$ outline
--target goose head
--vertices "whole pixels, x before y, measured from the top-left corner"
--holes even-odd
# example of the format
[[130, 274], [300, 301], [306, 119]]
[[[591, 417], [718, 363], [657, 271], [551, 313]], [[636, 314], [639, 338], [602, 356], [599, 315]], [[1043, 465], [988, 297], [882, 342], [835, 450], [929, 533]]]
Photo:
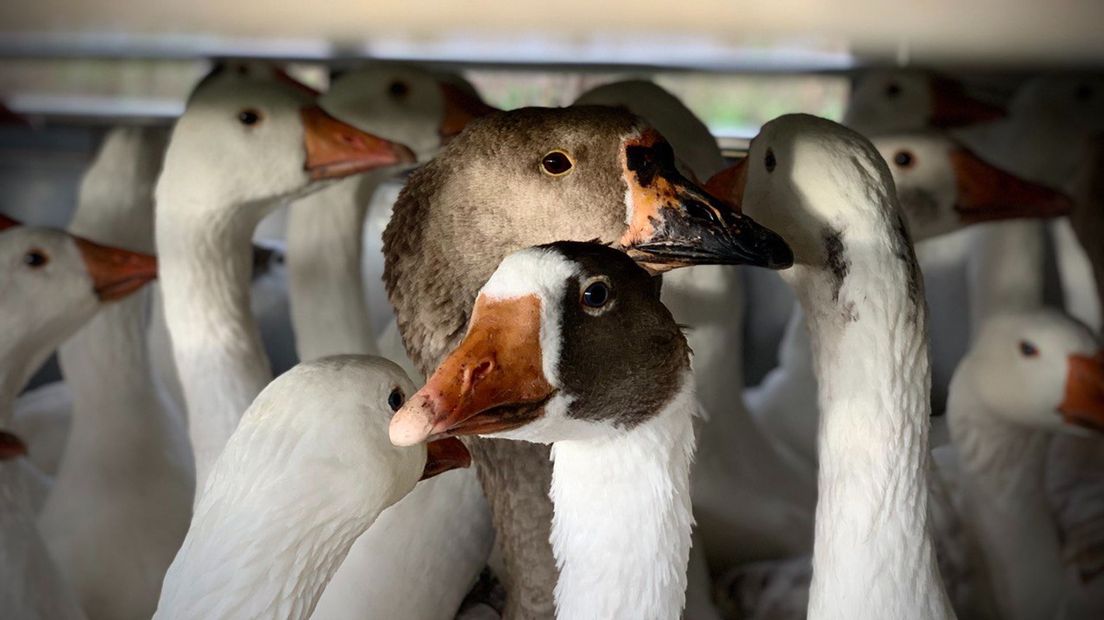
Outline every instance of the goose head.
[[[963, 362], [963, 377], [980, 399], [986, 411], [1014, 425], [1034, 430], [1085, 433], [1091, 431], [1104, 434], [1104, 350], [1087, 327], [1058, 312], [1044, 311], [1027, 314], [997, 316], [983, 325], [974, 345]], [[960, 381], [956, 372], [956, 385]]]
[[893, 177], [900, 203], [914, 240], [920, 241], [958, 230], [970, 224], [996, 220], [1032, 217], [1054, 217], [1068, 214], [1072, 208], [1072, 199], [1055, 189], [1026, 180], [986, 162], [969, 149], [943, 133], [926, 132], [920, 133], [878, 136], [870, 140], [888, 164]]
[[7, 218], [0, 219], [0, 312], [5, 318], [0, 336], [0, 357], [4, 362], [0, 371], [15, 369], [20, 375], [9, 388], [19, 389], [28, 374], [36, 370], [45, 357], [95, 314], [102, 303], [122, 298], [140, 288], [156, 276], [156, 260], [152, 257], [102, 245], [55, 230], [22, 226]]
[[659, 299], [659, 283], [622, 252], [594, 243], [559, 242], [515, 252], [505, 259], [479, 293], [465, 337], [424, 386], [392, 419], [389, 436], [396, 445], [410, 445], [443, 435], [486, 435], [541, 443], [609, 436], [635, 427], [661, 411], [680, 389], [689, 366], [689, 351], [683, 334]]
[[[691, 264], [748, 264], [778, 268], [789, 266], [792, 256], [782, 239], [699, 188], [678, 172], [670, 144], [628, 111], [598, 106], [577, 106], [563, 109], [529, 108], [492, 114], [475, 120], [433, 160], [412, 175], [401, 195], [384, 241], [390, 263], [400, 258], [392, 249], [408, 240], [408, 228], [420, 227], [432, 236], [423, 243], [445, 248], [451, 261], [463, 261], [473, 271], [486, 273], [511, 251], [560, 239], [592, 240], [616, 244], [649, 270], [659, 272]], [[435, 205], [428, 216], [405, 206], [413, 201]], [[424, 216], [437, 221], [424, 223]]]
[[[298, 365], [265, 387], [243, 417], [239, 429], [228, 443], [226, 453], [235, 456], [233, 468], [217, 467], [210, 484], [218, 484], [217, 475], [243, 476], [269, 480], [302, 480], [315, 489], [320, 483], [351, 493], [356, 506], [387, 507], [405, 496], [419, 480], [471, 463], [469, 454], [457, 439], [448, 439], [413, 448], [394, 447], [388, 439], [389, 420], [416, 388], [399, 366], [381, 357], [340, 355]], [[280, 459], [272, 459], [273, 454], [286, 455]]]
[[235, 68], [218, 68], [196, 88], [175, 127], [165, 157], [164, 170], [156, 190], [158, 204], [187, 204], [189, 209], [265, 206], [282, 199], [296, 198], [322, 186], [320, 182], [414, 159], [409, 149], [359, 130], [330, 116], [314, 103], [316, 93], [272, 69], [256, 65], [242, 65]]
[[853, 90], [844, 122], [848, 126], [870, 133], [917, 130], [929, 127], [945, 128], [956, 127], [995, 120], [1004, 117], [1007, 112], [999, 106], [979, 100], [967, 94], [963, 85], [956, 80], [928, 73], [895, 71], [871, 71], [858, 80]]
[[411, 65], [385, 64], [365, 67], [336, 75], [328, 91], [319, 98], [319, 105], [332, 115], [368, 133], [398, 141], [411, 149], [419, 161], [427, 160], [437, 153], [442, 144], [457, 136], [471, 120], [495, 111], [481, 100], [476, 91], [459, 76], [432, 72]]
[[[841, 270], [841, 234], [846, 232], [851, 238], [881, 236], [881, 229], [872, 232], [869, 227], [887, 224], [903, 229], [891, 175], [882, 157], [868, 140], [856, 132], [834, 122], [804, 114], [783, 115], [767, 123], [751, 144], [747, 157], [737, 165], [719, 173], [708, 185], [741, 206], [745, 212], [782, 236], [793, 249], [795, 266]], [[793, 269], [782, 272], [784, 277], [793, 276]]]

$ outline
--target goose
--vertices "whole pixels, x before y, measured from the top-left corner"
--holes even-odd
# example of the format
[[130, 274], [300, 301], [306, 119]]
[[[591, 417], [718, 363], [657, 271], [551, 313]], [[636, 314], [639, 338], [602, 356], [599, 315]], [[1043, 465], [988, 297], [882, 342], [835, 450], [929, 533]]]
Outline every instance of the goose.
[[313, 103], [313, 94], [253, 65], [216, 70], [197, 87], [173, 130], [155, 192], [156, 211], [155, 234], [161, 264], [164, 310], [186, 403], [189, 435], [195, 461], [197, 492], [245, 408], [272, 377], [249, 306], [250, 236], [260, 218], [284, 200], [299, 198], [322, 186], [324, 181], [411, 159], [409, 150], [360, 131], [329, 116]]
[[[686, 336], [694, 355], [696, 395], [708, 416], [699, 420], [699, 440], [692, 477], [693, 501], [696, 522], [695, 539], [702, 540], [691, 551], [692, 565], [703, 554], [711, 571], [717, 574], [746, 561], [810, 552], [816, 478], [778, 448], [776, 439], [765, 433], [743, 406], [744, 271], [720, 265], [701, 265], [680, 269], [664, 275], [662, 299], [680, 324], [690, 326]], [[603, 85], [581, 95], [575, 105], [597, 104], [622, 107], [645, 119], [671, 143], [677, 161], [691, 178], [708, 179], [726, 167], [718, 145], [706, 126], [676, 97], [650, 81], [630, 80]], [[697, 596], [697, 573], [692, 572], [686, 614], [695, 618], [708, 615], [712, 588], [704, 586], [704, 596]]]
[[818, 491], [812, 577], [808, 612], [809, 618], [953, 618], [937, 567], [927, 521], [927, 467], [930, 370], [927, 352], [923, 284], [888, 166], [872, 145], [858, 134], [833, 122], [806, 115], [786, 115], [767, 123], [752, 144], [734, 193], [745, 211], [781, 233], [794, 250], [795, 266], [780, 273], [795, 290], [805, 314], [812, 346], [820, 409]]
[[[152, 292], [148, 289], [103, 309], [61, 347], [59, 357], [63, 374], [72, 392], [72, 422], [63, 458], [52, 491], [39, 518], [39, 525], [52, 557], [75, 590], [89, 618], [146, 618], [154, 612], [162, 577], [185, 535], [193, 496], [194, 475], [183, 422], [152, 380], [146, 340], [146, 322]], [[70, 225], [70, 232], [95, 241], [146, 253], [153, 254], [153, 222], [152, 187], [160, 161], [137, 159], [136, 154], [164, 148], [168, 134], [161, 128], [128, 127], [111, 130], [98, 156], [82, 180], [77, 211]]]
[[1036, 311], [1031, 313], [996, 316], [985, 323], [954, 377], [947, 415], [958, 464], [958, 486], [971, 537], [976, 543], [1000, 618], [1018, 619], [1068, 617], [1060, 615], [1074, 591], [1062, 554], [1059, 530], [1051, 514], [1044, 481], [1049, 439], [1052, 433], [1087, 428], [1104, 433], [1104, 355], [1096, 338], [1081, 324], [1053, 311]]
[[[486, 563], [493, 537], [488, 509], [474, 471], [462, 468], [419, 485], [388, 511], [353, 546], [330, 582], [311, 617], [317, 620], [333, 618], [388, 618], [451, 620]], [[403, 166], [388, 166], [343, 179], [291, 205], [288, 232], [288, 267], [293, 325], [299, 358], [309, 360], [341, 353], [372, 354], [380, 351], [370, 319], [362, 268], [366, 211], [372, 195], [382, 182], [400, 172]], [[422, 161], [428, 159], [484, 106], [472, 91], [455, 86], [453, 81], [409, 65], [378, 65], [340, 74], [318, 103], [332, 115], [364, 131], [408, 145]], [[407, 360], [401, 347], [385, 350], [389, 359]], [[379, 221], [387, 215], [376, 210], [368, 216]], [[435, 584], [432, 589], [417, 588], [418, 581]]]
[[[51, 352], [99, 310], [101, 305], [135, 292], [156, 275], [156, 263], [151, 257], [96, 244], [55, 230], [20, 226], [13, 220], [0, 215], [0, 303], [0, 312], [4, 317], [0, 343], [0, 429], [8, 427], [15, 397]], [[20, 456], [26, 448], [9, 433], [0, 460], [0, 579], [0, 600], [4, 601], [5, 615], [13, 618], [46, 619], [85, 618], [78, 599], [50, 557], [35, 523], [27, 487], [30, 473]]]
[[[428, 374], [461, 337], [478, 290], [508, 253], [527, 247], [562, 240], [597, 240], [618, 245], [639, 263], [656, 272], [691, 264], [743, 262], [776, 268], [788, 264], [789, 251], [776, 235], [736, 213], [677, 173], [670, 147], [660, 136], [627, 111], [601, 107], [579, 106], [560, 109], [530, 108], [492, 114], [473, 121], [432, 160], [412, 174], [399, 197], [384, 235], [385, 281], [405, 346], [419, 370]], [[497, 545], [502, 553], [501, 575], [507, 592], [506, 617], [550, 617], [554, 612], [555, 563], [548, 540], [552, 514], [548, 493], [551, 476], [547, 446], [481, 439], [470, 444], [483, 488], [490, 504]]]
[[[1027, 181], [990, 164], [944, 132], [927, 131], [879, 136], [871, 141], [892, 172], [898, 199], [912, 238], [917, 243], [935, 239], [974, 224], [1004, 219], [1056, 217], [1069, 212], [1073, 205], [1068, 196], [1047, 187]], [[748, 391], [748, 407], [772, 437], [781, 438], [782, 444], [811, 469], [816, 466], [817, 408], [817, 391], [808, 332], [804, 328], [804, 314], [799, 308], [792, 316], [780, 348], [780, 364], [755, 388]], [[711, 187], [723, 195], [733, 193], [732, 182], [739, 177], [738, 166], [710, 181]]]
[[480, 291], [465, 337], [420, 390], [392, 417], [389, 434], [393, 444], [406, 446], [444, 435], [476, 435], [550, 444], [553, 467], [550, 495], [555, 509], [550, 538], [560, 575], [555, 590], [556, 617], [578, 619], [677, 619], [684, 605], [692, 521], [689, 481], [694, 445], [693, 416], [698, 412], [687, 342], [671, 315], [659, 300], [658, 282], [619, 250], [598, 244], [561, 242], [519, 251], [506, 258]]
[[399, 367], [388, 360], [366, 356], [334, 356], [298, 365], [269, 384], [251, 404], [214, 465], [184, 541], [164, 580], [155, 619], [202, 619], [263, 618], [297, 620], [309, 618], [325, 586], [359, 534], [370, 527], [380, 513], [411, 491], [420, 478], [467, 465], [470, 456], [457, 439], [431, 443], [428, 447], [396, 448], [387, 439], [389, 416], [415, 388]]
[[938, 128], [943, 129], [984, 124], [1004, 118], [1008, 113], [1003, 106], [977, 97], [960, 81], [941, 75], [916, 71], [888, 70], [871, 70], [859, 77], [854, 84], [842, 123], [870, 137], [884, 134]]
[[[1102, 317], [1093, 272], [1092, 258], [1097, 251], [1092, 222], [1094, 207], [1086, 201], [1084, 178], [1093, 178], [1092, 142], [1104, 129], [1104, 82], [1099, 77], [1070, 75], [1033, 78], [1020, 87], [1010, 105], [1009, 118], [998, 124], [999, 133], [964, 137], [976, 140], [978, 148], [986, 148], [986, 156], [1028, 178], [1071, 192], [1076, 198], [1072, 216], [1054, 221], [1050, 227], [1064, 306], [1069, 313], [1099, 332]], [[1066, 552], [1084, 557], [1091, 573], [1093, 563], [1091, 549], [1104, 549], [1104, 506], [1099, 499], [1104, 488], [1104, 453], [1096, 442], [1060, 433], [1052, 439], [1047, 468], [1047, 484], [1063, 530], [1070, 533]], [[1004, 294], [987, 305], [995, 313], [1012, 308], [1027, 311], [1041, 308], [1045, 283], [1043, 261], [1045, 245], [1042, 229], [1009, 232], [1007, 236], [981, 248], [976, 269], [981, 281], [997, 279], [1004, 285], [996, 291]], [[1037, 248], [1030, 263], [1025, 263], [1025, 248]], [[1077, 242], [1079, 236], [1089, 241], [1087, 246]]]

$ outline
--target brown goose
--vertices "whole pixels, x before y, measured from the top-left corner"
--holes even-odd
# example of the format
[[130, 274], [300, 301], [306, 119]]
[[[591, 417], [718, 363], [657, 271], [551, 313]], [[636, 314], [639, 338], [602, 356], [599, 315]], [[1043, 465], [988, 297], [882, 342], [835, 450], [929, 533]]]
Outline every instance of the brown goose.
[[[713, 198], [678, 173], [670, 146], [660, 135], [626, 110], [582, 106], [564, 109], [530, 108], [494, 114], [473, 122], [440, 155], [412, 175], [397, 202], [384, 238], [385, 280], [406, 348], [417, 366], [427, 376], [462, 339], [477, 292], [505, 256], [522, 248], [562, 240], [596, 240], [617, 245], [653, 273], [695, 264], [749, 264], [781, 269], [792, 263], [792, 254], [781, 238]], [[508, 593], [506, 617], [553, 617], [556, 571], [549, 541], [552, 507], [548, 495], [551, 477], [548, 446], [498, 440], [478, 440], [471, 447], [491, 509], [504, 564], [502, 577]]]

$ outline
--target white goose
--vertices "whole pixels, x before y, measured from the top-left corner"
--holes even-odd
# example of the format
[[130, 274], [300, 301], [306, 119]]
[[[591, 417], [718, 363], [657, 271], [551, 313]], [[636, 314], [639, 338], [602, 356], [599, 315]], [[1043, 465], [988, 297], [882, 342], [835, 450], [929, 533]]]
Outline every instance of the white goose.
[[245, 618], [308, 619], [324, 589], [356, 538], [387, 508], [413, 489], [419, 478], [468, 464], [470, 456], [456, 439], [425, 447], [394, 448], [387, 439], [388, 418], [414, 387], [399, 367], [385, 359], [360, 356], [337, 356], [299, 365], [272, 382], [250, 406], [216, 462], [195, 511], [187, 537], [167, 573], [155, 618], [209, 620]]
[[873, 70], [865, 73], [855, 83], [843, 121], [845, 125], [871, 137], [897, 132], [974, 125], [1003, 118], [1006, 113], [1003, 107], [991, 101], [984, 100], [969, 91], [963, 83], [945, 76], [915, 71], [891, 70]]
[[[53, 558], [76, 591], [89, 618], [140, 618], [153, 614], [162, 578], [187, 530], [195, 477], [182, 421], [153, 383], [146, 339], [147, 318], [153, 292], [149, 289], [104, 309], [60, 348], [60, 363], [73, 395], [71, 430], [53, 489], [38, 522]], [[134, 127], [113, 130], [81, 183], [78, 208], [69, 231], [96, 241], [147, 253], [153, 252], [152, 188], [161, 159], [144, 160], [137, 155], [165, 148], [166, 130]]]
[[[932, 240], [975, 223], [1012, 218], [1057, 216], [1068, 212], [1072, 205], [1067, 197], [1048, 188], [1027, 182], [987, 163], [945, 134], [936, 131], [881, 136], [871, 140], [893, 175], [898, 199], [912, 238], [917, 243]], [[755, 388], [748, 391], [748, 407], [772, 437], [781, 438], [784, 445], [811, 467], [816, 466], [817, 392], [808, 333], [803, 327], [804, 313], [798, 310], [792, 318], [780, 348], [780, 364]]]
[[692, 418], [698, 410], [686, 339], [658, 296], [658, 283], [621, 251], [594, 243], [559, 242], [517, 252], [505, 258], [478, 295], [465, 338], [437, 369], [427, 383], [392, 419], [390, 437], [398, 445], [411, 445], [442, 434], [472, 434], [552, 444], [553, 472], [550, 494], [554, 507], [551, 541], [559, 573], [554, 595], [558, 619], [678, 619], [684, 604], [692, 521], [689, 480], [694, 441]]
[[[153, 258], [102, 246], [52, 230], [16, 226], [15, 222], [0, 215], [0, 312], [4, 317], [0, 345], [0, 429], [10, 424], [12, 403], [23, 386], [51, 352], [97, 312], [103, 302], [125, 297], [156, 276], [156, 264]], [[9, 458], [23, 449], [8, 436], [0, 463], [0, 571], [0, 595], [6, 616], [23, 619], [84, 618], [77, 598], [54, 565], [39, 534], [26, 490], [27, 472], [20, 459]]]
[[974, 345], [954, 376], [947, 415], [959, 467], [957, 486], [970, 533], [981, 555], [978, 562], [987, 578], [995, 606], [1003, 619], [1087, 617], [1071, 610], [1076, 591], [1062, 554], [1061, 535], [1050, 510], [1044, 481], [1049, 441], [1052, 432], [1087, 427], [1104, 432], [1104, 356], [1096, 339], [1084, 326], [1053, 311], [995, 317], [982, 326]]
[[927, 521], [927, 435], [930, 379], [922, 282], [888, 167], [872, 145], [859, 135], [827, 120], [792, 114], [768, 123], [753, 143], [743, 171], [744, 187], [736, 191], [745, 212], [780, 232], [795, 251], [795, 265], [781, 274], [795, 289], [807, 318], [819, 391], [819, 489], [809, 618], [947, 618], [953, 615], [937, 569]]
[[295, 199], [321, 187], [321, 179], [336, 178], [411, 158], [408, 150], [357, 130], [329, 116], [313, 104], [313, 95], [271, 73], [259, 75], [258, 67], [243, 67], [244, 74], [229, 67], [215, 73], [198, 86], [174, 129], [156, 191], [156, 237], [161, 266], [165, 312], [188, 411], [188, 423], [199, 489], [241, 414], [272, 377], [249, 305], [252, 230], [263, 215], [284, 200]]
[[[355, 543], [312, 614], [315, 619], [393, 618], [451, 620], [486, 562], [493, 538], [488, 509], [473, 468], [451, 472], [420, 485], [386, 513]], [[296, 202], [291, 208], [288, 231], [291, 308], [298, 353], [305, 360], [341, 353], [372, 354], [378, 351], [375, 332], [371, 323], [362, 268], [366, 211], [374, 192], [386, 179], [399, 173], [403, 166], [390, 166], [341, 180]], [[429, 158], [483, 106], [476, 95], [415, 67], [382, 65], [357, 70], [338, 77], [318, 103], [330, 113], [364, 131], [410, 146], [421, 161]], [[417, 376], [402, 346], [386, 349], [386, 355], [402, 363], [409, 376]], [[388, 213], [378, 210], [368, 216], [380, 225], [370, 227], [381, 233]], [[419, 581], [436, 584], [430, 590], [416, 586]], [[384, 296], [382, 282], [376, 288]]]

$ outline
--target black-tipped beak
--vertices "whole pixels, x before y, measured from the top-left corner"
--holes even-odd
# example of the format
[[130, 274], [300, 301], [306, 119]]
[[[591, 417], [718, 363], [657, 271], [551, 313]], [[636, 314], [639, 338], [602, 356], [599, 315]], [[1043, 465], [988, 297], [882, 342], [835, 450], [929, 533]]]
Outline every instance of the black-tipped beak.
[[781, 236], [741, 214], [730, 204], [711, 195], [684, 177], [677, 171], [668, 145], [647, 131], [639, 142], [626, 144], [625, 178], [629, 186], [632, 201], [629, 227], [620, 243], [635, 261], [654, 272], [663, 272], [677, 267], [701, 264], [742, 264], [783, 270], [793, 265], [793, 253]]

